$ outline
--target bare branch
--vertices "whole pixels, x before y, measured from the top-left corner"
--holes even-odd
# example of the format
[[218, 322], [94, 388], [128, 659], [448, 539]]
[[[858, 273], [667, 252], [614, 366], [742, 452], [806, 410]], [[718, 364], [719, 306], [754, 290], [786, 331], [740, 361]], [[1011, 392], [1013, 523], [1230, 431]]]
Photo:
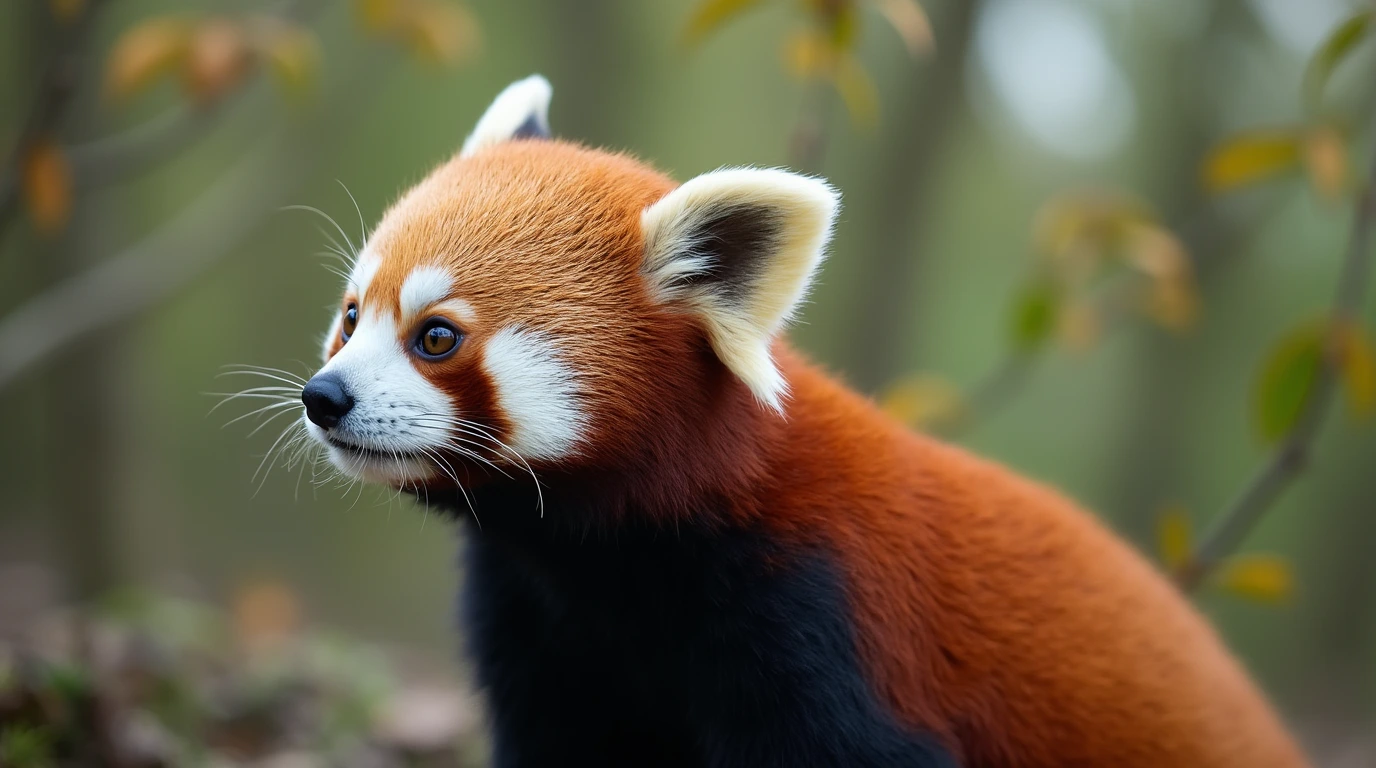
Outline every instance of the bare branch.
[[0, 390], [15, 380], [22, 372], [52, 355], [87, 331], [127, 318], [185, 285], [234, 249], [286, 200], [281, 199], [288, 189], [279, 180], [293, 177], [286, 139], [264, 141], [233, 166], [217, 184], [146, 239], [79, 274], [66, 279], [18, 307], [0, 321]]
[[1320, 431], [1338, 388], [1343, 360], [1341, 334], [1359, 315], [1369, 275], [1371, 242], [1376, 221], [1376, 160], [1374, 155], [1368, 176], [1357, 198], [1349, 242], [1330, 315], [1327, 350], [1296, 424], [1282, 442], [1202, 536], [1195, 549], [1176, 570], [1174, 577], [1181, 589], [1188, 592], [1198, 587], [1227, 554], [1245, 537], [1307, 465], [1314, 440]]

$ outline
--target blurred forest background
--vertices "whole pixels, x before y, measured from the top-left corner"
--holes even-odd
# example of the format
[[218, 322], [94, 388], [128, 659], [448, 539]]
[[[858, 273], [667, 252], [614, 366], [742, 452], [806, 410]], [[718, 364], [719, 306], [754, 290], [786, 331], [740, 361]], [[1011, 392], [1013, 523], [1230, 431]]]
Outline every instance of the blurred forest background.
[[[454, 632], [455, 531], [384, 490], [316, 487], [293, 471], [255, 472], [279, 431], [225, 423], [249, 408], [212, 410], [219, 393], [250, 385], [221, 376], [227, 363], [311, 370], [340, 285], [325, 268], [330, 223], [286, 205], [319, 207], [352, 234], [456, 148], [493, 96], [510, 81], [540, 71], [555, 84], [551, 121], [558, 136], [633, 153], [682, 179], [724, 165], [786, 165], [829, 177], [845, 195], [835, 245], [794, 342], [897, 414], [1068, 492], [1180, 577], [1324, 765], [1376, 766], [1376, 433], [1365, 417], [1376, 397], [1376, 366], [1362, 328], [1373, 328], [1363, 227], [1352, 225], [1370, 153], [1376, 65], [1360, 0], [767, 0], [470, 0], [187, 2], [183, 0], [17, 0], [0, 4], [0, 764], [45, 765], [56, 755], [95, 755], [62, 728], [119, 741], [133, 716], [148, 765], [180, 733], [217, 728], [214, 746], [163, 762], [244, 760], [286, 749], [343, 751], [367, 742], [379, 764], [449, 764], [379, 756], [380, 743], [461, 740], [472, 724]], [[253, 720], [281, 689], [331, 689], [329, 747]], [[135, 651], [140, 643], [195, 645], [202, 682], [183, 684]], [[135, 656], [162, 695], [99, 694], [100, 662], [126, 673]], [[53, 622], [72, 606], [100, 606], [86, 620]], [[247, 657], [275, 659], [246, 674], [228, 672]]]

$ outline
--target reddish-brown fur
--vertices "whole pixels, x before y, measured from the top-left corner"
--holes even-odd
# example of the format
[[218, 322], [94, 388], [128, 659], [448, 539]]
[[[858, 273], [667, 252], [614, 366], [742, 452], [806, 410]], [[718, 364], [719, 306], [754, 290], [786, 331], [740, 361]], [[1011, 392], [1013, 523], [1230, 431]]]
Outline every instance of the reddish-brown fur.
[[629, 159], [550, 141], [520, 141], [499, 145], [442, 167], [393, 208], [371, 244], [385, 259], [368, 296], [394, 302], [401, 283], [417, 263], [443, 263], [476, 313], [463, 350], [451, 360], [424, 370], [467, 413], [483, 413], [494, 429], [505, 429], [479, 365], [483, 339], [514, 323], [554, 333], [580, 374], [592, 427], [576, 458], [537, 467], [551, 491], [603, 496], [610, 526], [625, 509], [657, 509], [668, 527], [703, 508], [702, 499], [723, 500], [721, 522], [760, 522], [781, 539], [821, 547], [841, 564], [863, 659], [875, 691], [906, 724], [940, 734], [965, 766], [1264, 767], [1303, 766], [1304, 760], [1261, 694], [1190, 605], [1142, 559], [1089, 516], [1061, 497], [986, 461], [906, 431], [778, 342], [774, 353], [791, 388], [784, 418], [760, 406], [714, 356], [700, 325], [685, 309], [656, 303], [641, 276], [640, 212], [675, 187], [672, 181]]

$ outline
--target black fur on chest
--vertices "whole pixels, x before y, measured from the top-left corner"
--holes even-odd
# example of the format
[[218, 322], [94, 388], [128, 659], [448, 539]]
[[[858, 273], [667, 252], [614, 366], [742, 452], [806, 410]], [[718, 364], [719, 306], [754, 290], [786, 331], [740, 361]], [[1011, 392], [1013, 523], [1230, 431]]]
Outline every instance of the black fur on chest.
[[955, 764], [929, 737], [903, 729], [877, 700], [861, 672], [841, 577], [825, 552], [786, 548], [758, 529], [725, 526], [664, 528], [630, 525], [578, 535], [549, 521], [560, 509], [548, 508], [544, 522], [527, 507], [501, 509], [483, 505], [483, 526], [466, 525], [461, 619], [477, 681], [487, 697], [497, 766], [596, 765], [713, 766], [946, 766]]

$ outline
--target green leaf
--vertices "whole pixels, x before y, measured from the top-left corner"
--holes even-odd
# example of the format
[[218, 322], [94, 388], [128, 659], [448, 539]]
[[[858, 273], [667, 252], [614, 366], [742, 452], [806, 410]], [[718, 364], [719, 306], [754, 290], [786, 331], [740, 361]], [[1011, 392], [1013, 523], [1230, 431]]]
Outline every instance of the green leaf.
[[1323, 323], [1309, 323], [1284, 336], [1273, 349], [1263, 366], [1256, 391], [1254, 406], [1258, 429], [1265, 440], [1272, 441], [1282, 438], [1292, 429], [1303, 411], [1324, 360], [1325, 335]]
[[1050, 337], [1056, 326], [1058, 315], [1059, 296], [1053, 284], [1046, 281], [1036, 281], [1025, 287], [1017, 298], [1013, 309], [1012, 322], [1012, 340], [1016, 348], [1029, 351], [1039, 347]]
[[1297, 166], [1301, 158], [1302, 140], [1297, 131], [1267, 131], [1245, 133], [1232, 138], [1215, 149], [1204, 162], [1203, 175], [1205, 185], [1212, 193], [1220, 193], [1265, 180]]
[[727, 22], [749, 9], [760, 4], [763, 0], [704, 0], [696, 8], [685, 29], [684, 41], [688, 46], [696, 45]]
[[1372, 11], [1368, 10], [1359, 13], [1336, 27], [1311, 59], [1305, 73], [1303, 91], [1306, 106], [1312, 114], [1321, 112], [1324, 91], [1332, 73], [1342, 62], [1368, 35], [1371, 29]]

